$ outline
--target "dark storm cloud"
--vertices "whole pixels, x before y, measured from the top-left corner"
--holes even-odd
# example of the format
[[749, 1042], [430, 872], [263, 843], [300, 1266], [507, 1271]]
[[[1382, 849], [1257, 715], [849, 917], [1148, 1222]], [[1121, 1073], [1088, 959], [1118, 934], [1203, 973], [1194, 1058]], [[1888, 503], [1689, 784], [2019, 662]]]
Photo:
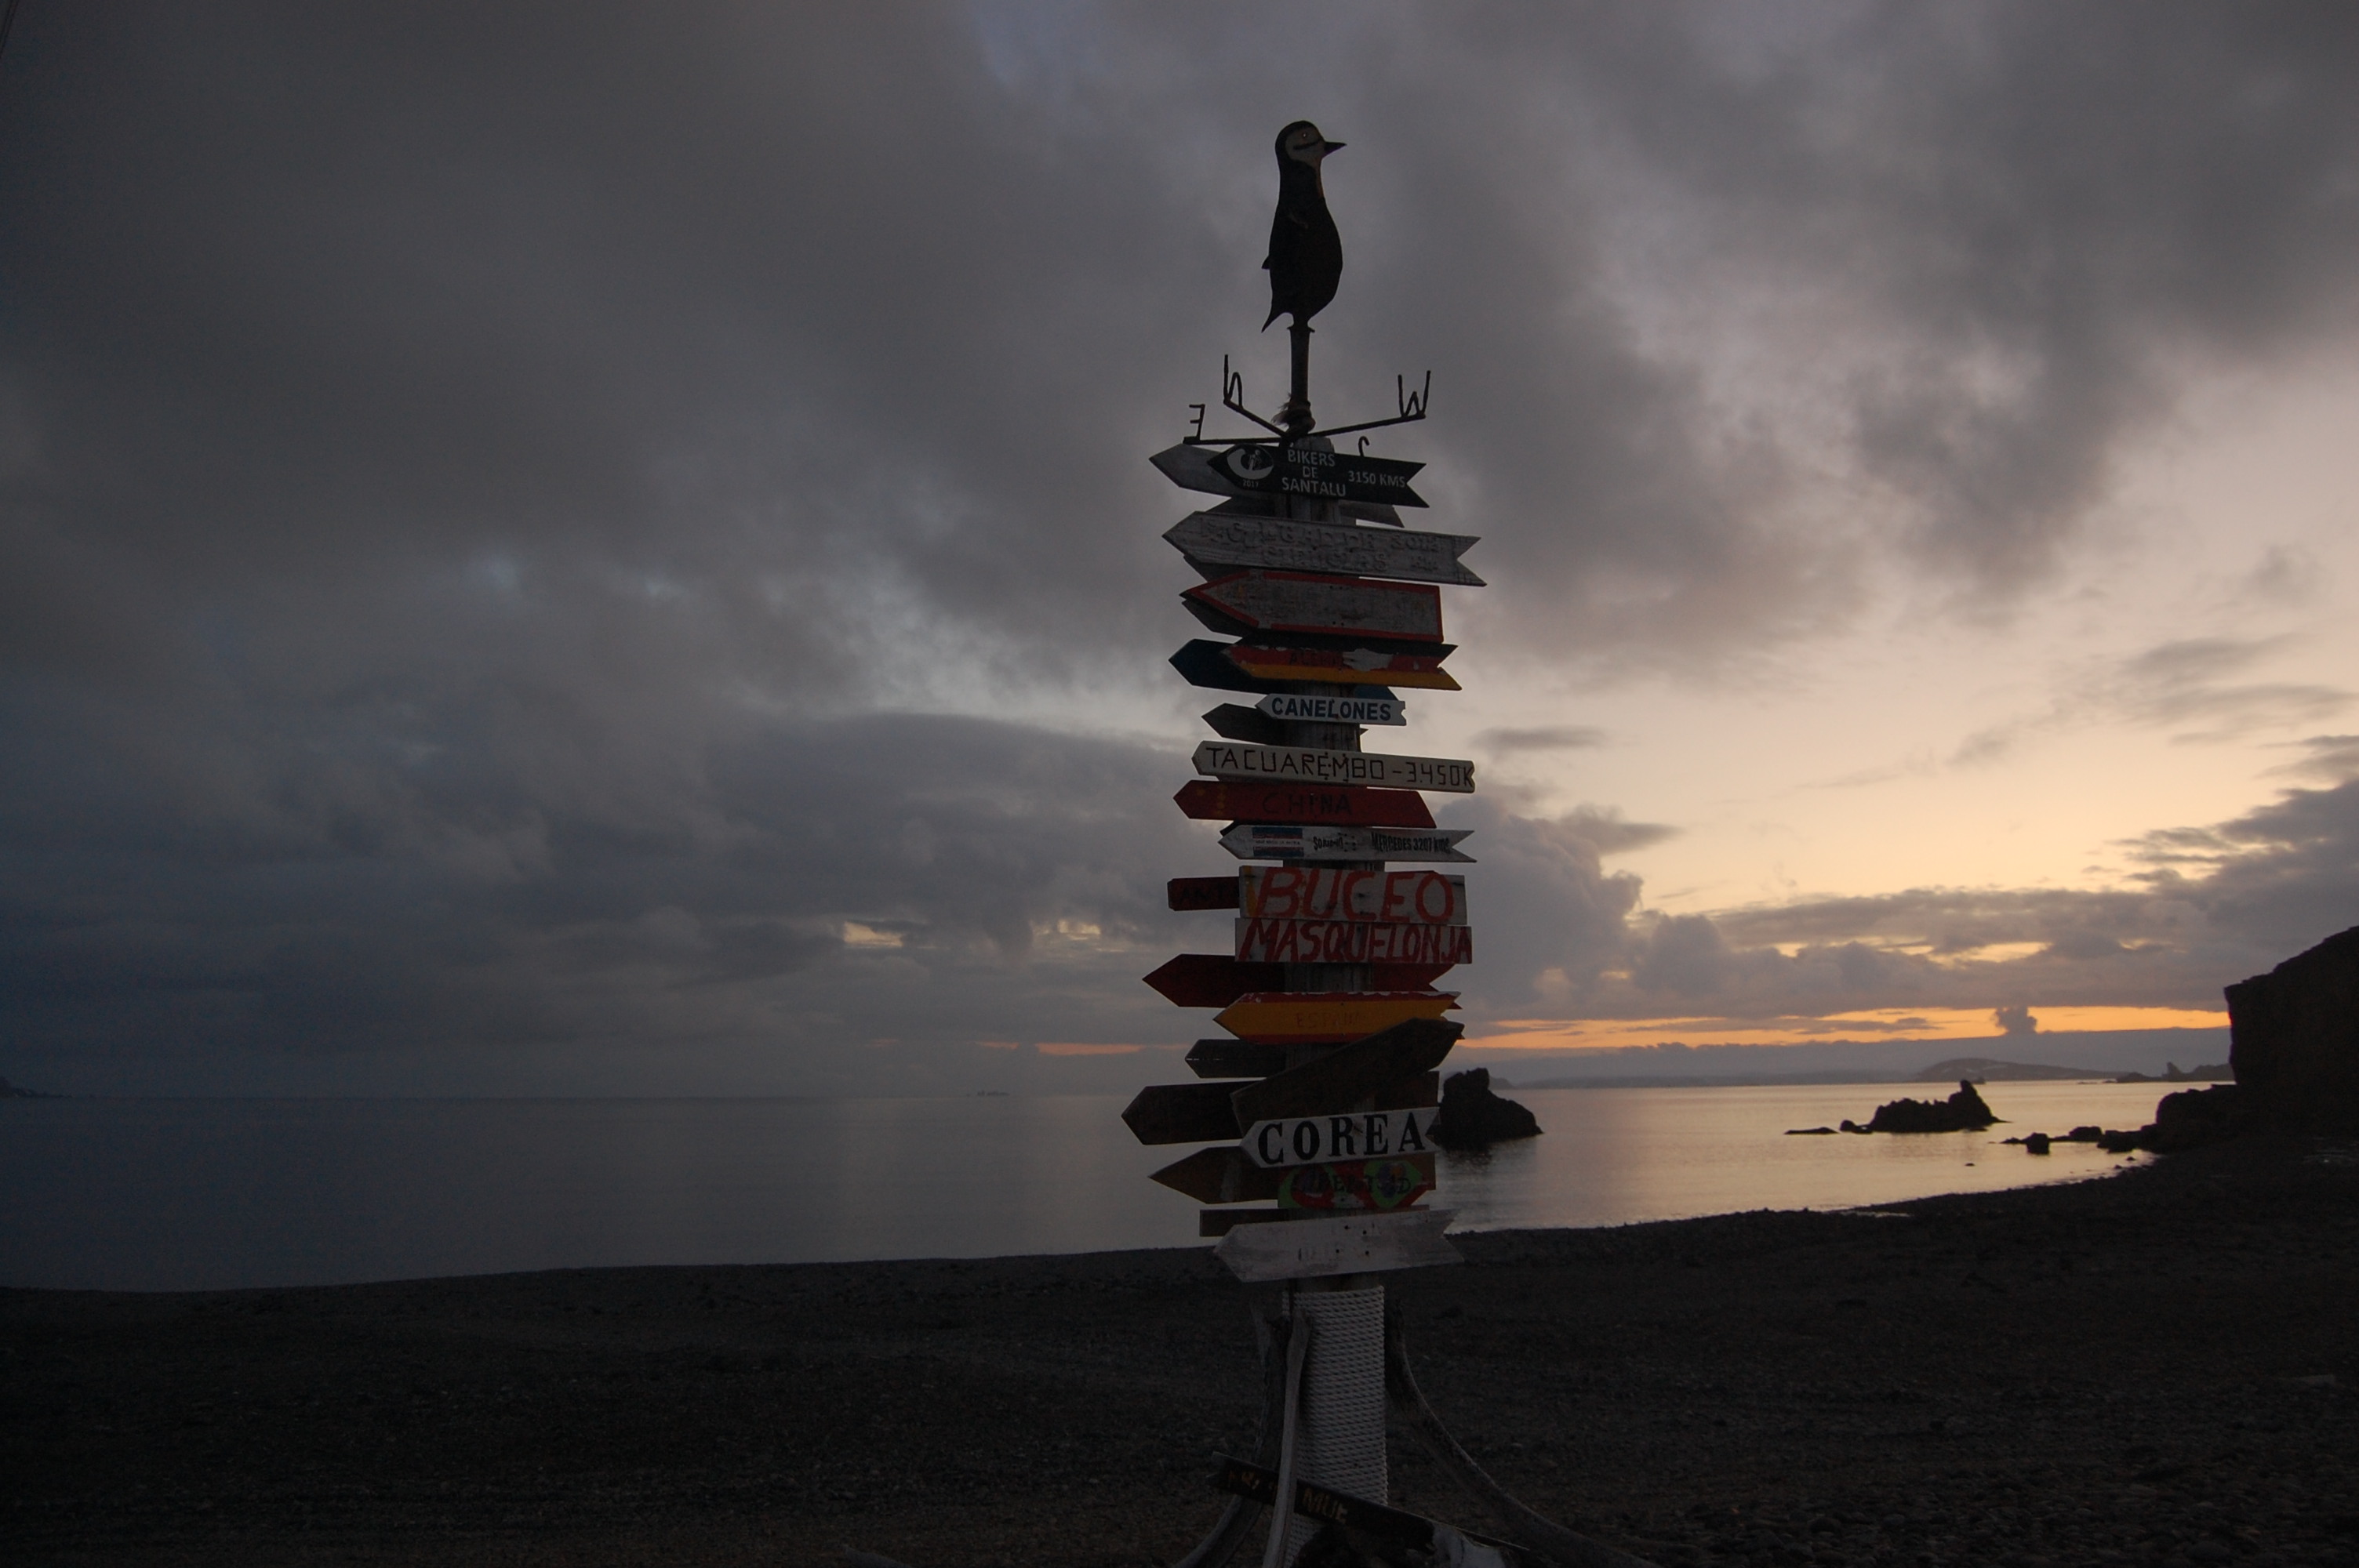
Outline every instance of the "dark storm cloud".
[[[1803, 10], [1427, 8], [26, 7], [0, 82], [0, 810], [11, 1050], [343, 1049], [561, 1040], [768, 1042], [808, 1063], [836, 1062], [849, 1039], [1144, 1038], [1159, 1026], [1120, 943], [1159, 925], [1151, 887], [1181, 850], [1161, 753], [1033, 731], [846, 717], [1008, 692], [1101, 704], [1158, 687], [1181, 569], [1153, 536], [1188, 504], [1143, 465], [1234, 350], [1266, 406], [1283, 344], [1256, 336], [1274, 127], [1303, 113], [1351, 145], [1329, 179], [1348, 247], [1343, 295], [1321, 322], [1317, 395], [1328, 416], [1384, 411], [1392, 373], [1435, 368], [1435, 422], [1377, 449], [1430, 457], [1435, 524], [1483, 534], [1499, 651], [1693, 664], [1840, 618], [1857, 594], [1861, 529], [1826, 525], [1817, 485], [1875, 502], [1912, 557], [1987, 596], [2034, 579], [2066, 545], [2119, 447], [2168, 408], [2183, 367], [2257, 362], [2349, 307], [2354, 273], [2354, 19], [2335, 8], [2004, 5]], [[1636, 885], [1597, 871], [1612, 833], [1482, 808], [1502, 997], [1607, 972]], [[1808, 384], [1814, 443], [1744, 410], [1761, 387], [1657, 329], [1697, 299], [1801, 301]], [[1659, 926], [1664, 985], [1728, 985], [1755, 960]], [[1103, 935], [1027, 951], [1060, 921]], [[906, 943], [846, 948], [845, 920]]]

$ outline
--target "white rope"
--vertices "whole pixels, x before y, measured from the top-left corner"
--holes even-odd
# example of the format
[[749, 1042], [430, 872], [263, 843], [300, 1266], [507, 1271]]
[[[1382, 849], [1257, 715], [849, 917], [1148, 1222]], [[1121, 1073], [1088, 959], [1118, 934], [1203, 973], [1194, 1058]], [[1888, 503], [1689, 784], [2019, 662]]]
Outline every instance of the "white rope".
[[[1382, 1503], [1389, 1500], [1386, 1437], [1385, 1346], [1385, 1292], [1380, 1286], [1351, 1291], [1304, 1291], [1290, 1292], [1295, 1321], [1314, 1327], [1303, 1384], [1300, 1430], [1296, 1438], [1295, 1475], [1336, 1491]], [[1289, 1564], [1320, 1526], [1287, 1509], [1289, 1526], [1284, 1562]]]

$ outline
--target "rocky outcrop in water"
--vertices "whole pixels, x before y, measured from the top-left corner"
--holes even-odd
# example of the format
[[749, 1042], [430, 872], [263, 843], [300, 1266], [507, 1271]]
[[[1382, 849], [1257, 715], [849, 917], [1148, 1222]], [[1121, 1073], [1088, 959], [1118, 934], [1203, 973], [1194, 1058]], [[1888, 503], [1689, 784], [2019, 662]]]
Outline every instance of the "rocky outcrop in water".
[[1958, 1092], [1944, 1100], [1897, 1099], [1881, 1106], [1864, 1127], [1846, 1119], [1843, 1124], [1843, 1131], [1866, 1132], [1925, 1133], [1983, 1130], [1999, 1121], [1971, 1082], [1961, 1082]]
[[1453, 1074], [1443, 1083], [1440, 1108], [1431, 1130], [1431, 1141], [1444, 1149], [1463, 1151], [1484, 1149], [1495, 1142], [1539, 1135], [1542, 1130], [1532, 1113], [1522, 1104], [1498, 1097], [1492, 1089], [1488, 1069], [1475, 1068]]
[[2252, 1125], [2292, 1130], [2332, 1133], [2359, 1132], [2359, 927], [2351, 928], [2277, 966], [2271, 972], [2225, 987], [2232, 1034], [2230, 1060]]

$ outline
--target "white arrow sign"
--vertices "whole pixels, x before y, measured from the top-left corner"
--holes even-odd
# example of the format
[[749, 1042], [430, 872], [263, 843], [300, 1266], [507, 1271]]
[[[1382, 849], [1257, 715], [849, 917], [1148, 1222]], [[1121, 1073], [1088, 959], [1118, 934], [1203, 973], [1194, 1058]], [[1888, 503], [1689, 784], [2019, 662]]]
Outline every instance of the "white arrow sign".
[[1459, 555], [1477, 542], [1477, 537], [1417, 531], [1368, 529], [1347, 524], [1324, 524], [1223, 513], [1195, 513], [1167, 532], [1164, 537], [1190, 559], [1213, 565], [1261, 568], [1484, 587], [1484, 579], [1459, 563]]
[[1274, 694], [1262, 697], [1255, 708], [1270, 718], [1289, 720], [1401, 727], [1407, 725], [1406, 704], [1397, 697], [1314, 697]]
[[1389, 861], [1472, 863], [1474, 858], [1455, 849], [1473, 830], [1347, 827], [1240, 824], [1230, 827], [1221, 835], [1220, 844], [1239, 860], [1386, 860]]
[[1391, 1213], [1242, 1226], [1229, 1231], [1213, 1251], [1241, 1281], [1256, 1282], [1369, 1272], [1462, 1261], [1462, 1257], [1442, 1234], [1456, 1211], [1439, 1209], [1414, 1209]]
[[1429, 1133], [1439, 1109], [1430, 1108], [1347, 1113], [1260, 1121], [1247, 1130], [1242, 1144], [1247, 1158], [1263, 1169], [1429, 1152], [1433, 1149]]
[[1229, 741], [1205, 741], [1198, 746], [1192, 761], [1198, 773], [1212, 777], [1251, 780], [1266, 778], [1329, 784], [1351, 784], [1466, 794], [1474, 790], [1472, 762], [1301, 748], [1265, 746]]

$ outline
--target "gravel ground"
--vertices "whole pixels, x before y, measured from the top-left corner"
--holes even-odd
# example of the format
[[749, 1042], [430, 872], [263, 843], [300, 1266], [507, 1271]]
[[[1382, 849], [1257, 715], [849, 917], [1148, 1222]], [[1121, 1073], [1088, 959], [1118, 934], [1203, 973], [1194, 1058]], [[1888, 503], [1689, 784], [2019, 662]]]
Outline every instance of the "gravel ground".
[[[550, 1273], [322, 1289], [170, 1295], [0, 1291], [0, 1548], [11, 1564], [823, 1563], [848, 1541], [932, 1568], [1169, 1563], [1218, 1513], [1204, 1456], [1251, 1444], [1256, 1382], [1246, 1294], [1201, 1249], [1038, 1259]], [[1425, 1392], [1469, 1448], [1529, 1505], [1662, 1563], [2359, 1564], [2359, 1145], [2259, 1140], [2180, 1156], [2096, 1183], [1911, 1203], [1876, 1216], [1770, 1212], [1603, 1230], [1501, 1233], [1460, 1238], [1469, 1265], [1393, 1277]], [[1395, 1443], [1395, 1502], [1474, 1528], [1491, 1528], [1407, 1442]]]

